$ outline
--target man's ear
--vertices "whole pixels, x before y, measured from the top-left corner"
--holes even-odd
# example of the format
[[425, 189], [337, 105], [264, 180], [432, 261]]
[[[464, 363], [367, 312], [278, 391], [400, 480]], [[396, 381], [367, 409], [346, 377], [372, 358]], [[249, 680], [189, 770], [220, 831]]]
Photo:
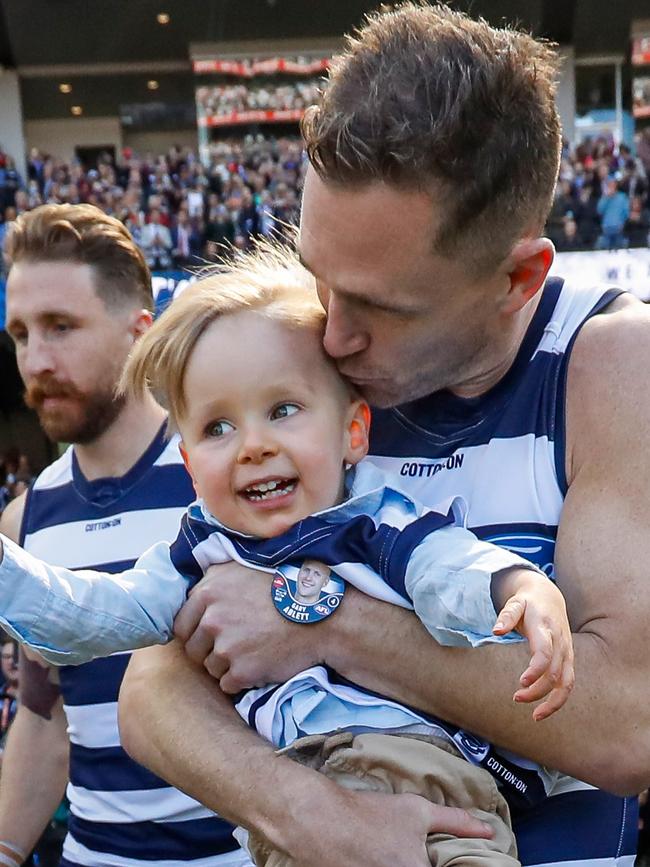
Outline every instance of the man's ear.
[[188, 455], [183, 442], [181, 440], [179, 443], [179, 450], [183, 460], [186, 469], [192, 480], [193, 485], [196, 493], [200, 496], [196, 486], [196, 482], [192, 470]]
[[365, 401], [357, 399], [352, 402], [349, 410], [347, 420], [347, 431], [348, 441], [345, 459], [346, 463], [356, 465], [367, 455], [369, 447], [369, 435], [371, 415], [369, 406]]
[[129, 327], [129, 329], [133, 337], [134, 341], [140, 338], [151, 326], [153, 322], [153, 312], [143, 308], [133, 311]]
[[502, 306], [502, 313], [510, 315], [519, 311], [542, 287], [552, 264], [555, 252], [552, 242], [546, 238], [535, 238], [533, 239], [524, 239], [517, 243], [511, 252], [508, 263], [508, 274], [510, 282], [510, 286]]

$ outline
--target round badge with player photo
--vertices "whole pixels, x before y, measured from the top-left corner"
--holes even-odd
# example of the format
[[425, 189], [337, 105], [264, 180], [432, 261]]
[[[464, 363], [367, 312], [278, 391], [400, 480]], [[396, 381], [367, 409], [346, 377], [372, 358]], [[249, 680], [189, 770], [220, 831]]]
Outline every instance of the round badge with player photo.
[[285, 564], [277, 568], [272, 583], [271, 591], [273, 603], [282, 616], [294, 623], [315, 623], [327, 618], [338, 608], [345, 590], [345, 582], [333, 572], [330, 567], [317, 560], [306, 559], [300, 566]]

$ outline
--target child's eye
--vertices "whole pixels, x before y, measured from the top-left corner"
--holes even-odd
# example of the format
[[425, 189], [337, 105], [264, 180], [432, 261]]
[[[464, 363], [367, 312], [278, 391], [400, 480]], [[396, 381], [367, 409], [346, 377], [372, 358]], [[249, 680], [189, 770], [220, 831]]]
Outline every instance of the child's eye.
[[205, 432], [208, 437], [219, 438], [234, 430], [234, 426], [230, 423], [224, 420], [221, 420], [209, 423], [206, 427]]
[[288, 417], [300, 411], [301, 407], [296, 404], [290, 403], [281, 403], [271, 412], [271, 420], [279, 419]]

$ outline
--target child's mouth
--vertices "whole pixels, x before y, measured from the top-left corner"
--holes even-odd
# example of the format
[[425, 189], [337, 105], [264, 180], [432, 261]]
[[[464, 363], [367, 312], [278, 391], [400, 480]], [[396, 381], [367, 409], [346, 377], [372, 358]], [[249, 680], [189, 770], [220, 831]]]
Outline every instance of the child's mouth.
[[295, 490], [298, 481], [295, 477], [294, 479], [276, 479], [254, 484], [242, 490], [240, 494], [251, 502], [260, 502], [272, 500], [289, 495]]

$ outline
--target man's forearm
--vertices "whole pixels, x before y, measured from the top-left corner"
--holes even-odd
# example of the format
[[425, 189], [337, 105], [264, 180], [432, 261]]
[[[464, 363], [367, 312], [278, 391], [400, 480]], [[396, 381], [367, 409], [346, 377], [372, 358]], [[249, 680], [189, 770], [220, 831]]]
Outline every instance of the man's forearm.
[[60, 724], [63, 711], [59, 707], [50, 721], [33, 713], [25, 707], [20, 707], [12, 726], [2, 760], [2, 773], [0, 779], [0, 840], [14, 844], [28, 854], [37, 842], [62, 799], [67, 781], [68, 750], [64, 724]]
[[[612, 670], [612, 656], [602, 639], [591, 634], [574, 635], [576, 662], [576, 686], [565, 708], [540, 724], [532, 720], [530, 706], [513, 703], [512, 697], [529, 657], [528, 644], [496, 645], [475, 649], [442, 647], [433, 641], [416, 617], [402, 609], [372, 600], [349, 589], [344, 604], [332, 621], [325, 649], [326, 662], [350, 680], [456, 723], [516, 753], [612, 791], [629, 791], [643, 787], [644, 770], [640, 762], [638, 783], [624, 769], [630, 760], [627, 733], [644, 725], [650, 742], [650, 725], [638, 717], [638, 695], [643, 695], [643, 669], [635, 675], [633, 665]], [[601, 690], [602, 682], [620, 684], [617, 690]]]
[[[165, 647], [150, 648], [134, 654], [123, 682], [119, 702], [119, 719], [122, 744], [130, 755], [175, 786], [230, 821], [260, 832], [277, 847], [286, 850], [292, 845], [281, 829], [300, 828], [301, 792], [314, 799], [330, 797], [336, 787], [322, 776], [276, 755], [273, 747], [245, 725], [233, 707], [232, 701], [221, 693], [216, 682], [207, 673], [191, 664], [178, 644], [173, 643]], [[188, 719], [192, 725], [188, 734]]]

